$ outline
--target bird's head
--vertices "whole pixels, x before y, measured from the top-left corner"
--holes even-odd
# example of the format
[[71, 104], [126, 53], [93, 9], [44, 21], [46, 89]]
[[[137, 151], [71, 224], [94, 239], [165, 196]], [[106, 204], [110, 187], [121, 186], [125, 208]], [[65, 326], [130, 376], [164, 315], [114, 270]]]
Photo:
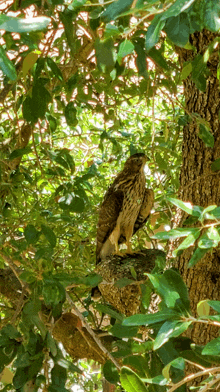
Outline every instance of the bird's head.
[[147, 160], [147, 159], [146, 155], [143, 153], [137, 153], [129, 157], [125, 163], [124, 169], [130, 169], [133, 171], [140, 171], [142, 167], [143, 169], [145, 164]]

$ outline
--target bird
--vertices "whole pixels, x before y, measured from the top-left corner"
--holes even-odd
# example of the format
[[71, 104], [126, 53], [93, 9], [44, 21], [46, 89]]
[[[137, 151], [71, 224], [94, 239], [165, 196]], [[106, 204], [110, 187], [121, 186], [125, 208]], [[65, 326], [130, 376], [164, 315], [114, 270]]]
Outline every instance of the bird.
[[119, 246], [122, 243], [126, 243], [128, 254], [133, 254], [130, 241], [132, 236], [145, 224], [150, 214], [154, 201], [154, 193], [152, 189], [146, 189], [146, 180], [144, 172], [144, 167], [148, 157], [143, 153], [137, 153], [130, 156], [125, 162], [123, 170], [118, 174], [113, 182], [108, 189], [105, 195], [99, 211], [99, 216], [97, 228], [96, 245], [96, 265], [108, 256], [112, 254], [120, 255]]

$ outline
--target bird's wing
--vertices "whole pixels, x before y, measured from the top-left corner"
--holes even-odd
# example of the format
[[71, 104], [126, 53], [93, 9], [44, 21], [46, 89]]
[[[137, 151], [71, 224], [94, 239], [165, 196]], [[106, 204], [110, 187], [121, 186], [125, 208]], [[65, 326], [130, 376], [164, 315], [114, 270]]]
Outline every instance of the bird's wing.
[[133, 234], [135, 234], [138, 230], [144, 226], [148, 219], [150, 215], [150, 212], [153, 207], [154, 203], [154, 193], [152, 189], [145, 189], [145, 192], [142, 204], [140, 209], [139, 214], [137, 218], [134, 226], [134, 230]]
[[[141, 228], [144, 226], [148, 219], [150, 215], [150, 212], [153, 207], [154, 203], [154, 193], [152, 189], [145, 189], [145, 192], [141, 207], [137, 218], [135, 222], [134, 227], [133, 235]], [[122, 234], [119, 239], [119, 244], [124, 243], [126, 240], [124, 236]]]
[[97, 264], [100, 260], [100, 253], [103, 246], [107, 239], [114, 229], [120, 212], [122, 208], [124, 195], [123, 191], [119, 190], [115, 190], [116, 186], [111, 186], [107, 192], [105, 196], [104, 200], [101, 206], [99, 214], [99, 219], [97, 229], [97, 235], [96, 260]]

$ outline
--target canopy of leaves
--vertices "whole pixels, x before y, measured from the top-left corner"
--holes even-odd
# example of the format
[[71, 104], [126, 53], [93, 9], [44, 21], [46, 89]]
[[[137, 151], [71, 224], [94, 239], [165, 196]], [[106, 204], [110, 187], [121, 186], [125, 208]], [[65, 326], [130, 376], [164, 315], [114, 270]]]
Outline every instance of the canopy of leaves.
[[[123, 321], [124, 317], [106, 304], [105, 312], [115, 325], [110, 328], [101, 326], [99, 313], [91, 299], [90, 290], [99, 283], [100, 277], [92, 273], [95, 262], [95, 242], [98, 207], [109, 184], [128, 156], [136, 152], [145, 152], [149, 159], [146, 174], [147, 186], [154, 189], [156, 201], [155, 223], [150, 224], [154, 230], [171, 222], [174, 206], [181, 208], [202, 224], [207, 219], [217, 222], [220, 218], [220, 213], [216, 206], [208, 210], [197, 206], [189, 206], [177, 199], [182, 138], [181, 127], [190, 122], [198, 123], [198, 135], [207, 147], [213, 147], [214, 139], [208, 124], [196, 114], [184, 114], [182, 81], [189, 76], [201, 91], [205, 91], [208, 72], [207, 63], [210, 55], [217, 50], [220, 41], [217, 36], [202, 57], [189, 42], [189, 35], [205, 28], [215, 34], [220, 29], [219, 4], [210, 0], [136, 1], [132, 0], [92, 1], [81, 0], [21, 1], [8, 0], [0, 5], [0, 58], [1, 80], [0, 105], [0, 182], [1, 207], [0, 265], [1, 271], [12, 270], [21, 285], [15, 290], [21, 296], [15, 300], [12, 289], [2, 286], [0, 312], [2, 323], [0, 342], [0, 374], [8, 365], [10, 369], [9, 377], [2, 373], [2, 383], [11, 390], [23, 390], [32, 380], [36, 388], [65, 391], [76, 383], [86, 390], [96, 383], [100, 389], [100, 376], [93, 374], [92, 380], [81, 375], [83, 367], [92, 372], [91, 362], [79, 362], [77, 367], [60, 348], [52, 336], [48, 326], [58, 319], [67, 307], [66, 292], [70, 294], [73, 301], [78, 303], [87, 321], [96, 328], [106, 328], [117, 340], [115, 357], [122, 358], [123, 366], [120, 373], [111, 360], [104, 365], [103, 373], [109, 382], [123, 387], [127, 391], [145, 391], [147, 382], [151, 391], [163, 389], [170, 379], [175, 383], [183, 378], [184, 360], [196, 361], [206, 367], [213, 363], [213, 356], [219, 356], [219, 340], [211, 342], [199, 353], [198, 347], [193, 351], [188, 340], [186, 350], [181, 335], [192, 323], [186, 288], [177, 272], [168, 270], [163, 276], [157, 273], [149, 275], [151, 287], [144, 290], [143, 312], [148, 311], [148, 302], [153, 287], [162, 300], [161, 310], [154, 315], [142, 314]], [[192, 267], [204, 254], [217, 246], [220, 240], [219, 229], [213, 227], [204, 232], [200, 229], [185, 228], [158, 234], [156, 238], [163, 241], [172, 238], [186, 237], [176, 252], [198, 243], [190, 263]], [[176, 51], [177, 46], [195, 52], [193, 60], [180, 68]], [[151, 341], [142, 342], [139, 338], [137, 325], [151, 325], [154, 330]], [[137, 236], [133, 246], [144, 246], [148, 235], [144, 229]], [[213, 171], [220, 169], [219, 159], [213, 162]], [[208, 304], [219, 313], [219, 304]]]

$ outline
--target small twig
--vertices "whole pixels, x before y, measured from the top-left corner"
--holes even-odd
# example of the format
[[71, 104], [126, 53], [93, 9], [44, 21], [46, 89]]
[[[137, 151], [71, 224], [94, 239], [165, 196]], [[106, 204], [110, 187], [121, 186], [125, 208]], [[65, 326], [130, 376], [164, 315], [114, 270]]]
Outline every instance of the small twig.
[[205, 324], [212, 325], [220, 327], [220, 322], [209, 320], [205, 320], [197, 319], [193, 317], [182, 317], [182, 320], [185, 322], [192, 321], [194, 323], [201, 323]]
[[182, 380], [169, 389], [168, 392], [172, 392], [179, 388], [181, 386], [185, 384], [194, 379], [207, 374], [211, 373], [215, 373], [220, 371], [220, 367], [214, 367], [216, 368], [211, 368], [204, 370], [203, 371], [192, 374], [186, 377]]
[[116, 0], [110, 0], [104, 3], [96, 3], [88, 4], [84, 4], [84, 7], [95, 6], [102, 6], [102, 7], [108, 4], [110, 4], [114, 2]]
[[21, 311], [23, 307], [25, 301], [24, 300], [25, 294], [27, 290], [27, 286], [29, 285], [25, 284], [22, 288], [22, 292], [18, 303], [14, 314], [11, 320], [11, 324], [14, 324], [16, 320], [17, 317]]
[[220, 374], [218, 375], [214, 378], [214, 379], [207, 383], [204, 387], [200, 389], [200, 392], [204, 392], [208, 389], [209, 389], [220, 380]]
[[9, 266], [13, 272], [19, 282], [20, 282], [22, 289], [26, 286], [25, 285], [21, 280], [19, 277], [19, 275], [16, 270], [14, 266], [14, 264], [12, 260], [12, 259], [7, 256], [2, 252], [0, 250], [0, 255], [3, 259]]
[[133, 0], [133, 2], [131, 6], [131, 9], [134, 9], [136, 6], [138, 0]]
[[67, 300], [68, 300], [72, 307], [75, 313], [79, 318], [87, 330], [103, 353], [109, 358], [116, 367], [119, 371], [120, 370], [120, 366], [118, 363], [101, 342], [84, 318], [81, 313], [75, 305], [67, 292], [66, 294]]
[[206, 368], [196, 363], [190, 361], [185, 358], [184, 360], [186, 360], [184, 361], [195, 367], [197, 367], [202, 370], [205, 370]]
[[81, 328], [77, 328], [79, 332], [82, 336], [83, 338], [91, 349], [91, 350], [95, 351], [102, 360], [104, 358], [94, 345], [93, 346], [87, 338], [85, 334]]
[[44, 174], [40, 161], [37, 151], [35, 142], [34, 137], [34, 133], [32, 130], [32, 140], [35, 153], [38, 164], [39, 167], [42, 175]]

